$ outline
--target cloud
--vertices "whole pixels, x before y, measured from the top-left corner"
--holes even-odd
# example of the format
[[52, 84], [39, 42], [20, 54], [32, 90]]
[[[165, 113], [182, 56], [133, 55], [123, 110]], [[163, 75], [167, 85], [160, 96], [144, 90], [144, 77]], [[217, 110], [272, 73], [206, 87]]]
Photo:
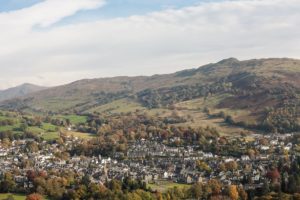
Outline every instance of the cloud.
[[[0, 67], [5, 75], [1, 75], [0, 83], [5, 87], [4, 83], [11, 85], [27, 82], [49, 85], [56, 85], [83, 78], [89, 78], [120, 75], [131, 75], [165, 73], [196, 66], [228, 57], [236, 57], [240, 59], [267, 57], [299, 57], [300, 43], [299, 35], [300, 31], [300, 2], [296, 0], [251, 0], [208, 2], [195, 6], [178, 9], [168, 9], [163, 11], [123, 18], [107, 19], [100, 19], [96, 21], [73, 24], [56, 27], [51, 26], [66, 16], [70, 16], [82, 9], [95, 9], [105, 4], [102, 0], [49, 0], [26, 9], [0, 14], [0, 30], [5, 30], [0, 38]], [[35, 26], [52, 28], [35, 30]], [[39, 76], [44, 79], [35, 78]]]
[[30, 28], [33, 26], [47, 27], [59, 21], [65, 17], [70, 16], [81, 10], [86, 10], [98, 8], [103, 5], [104, 5], [105, 1], [101, 0], [47, 0], [40, 3], [36, 4], [31, 7], [5, 13], [0, 14], [0, 18], [1, 24], [9, 27], [17, 25], [20, 26]]

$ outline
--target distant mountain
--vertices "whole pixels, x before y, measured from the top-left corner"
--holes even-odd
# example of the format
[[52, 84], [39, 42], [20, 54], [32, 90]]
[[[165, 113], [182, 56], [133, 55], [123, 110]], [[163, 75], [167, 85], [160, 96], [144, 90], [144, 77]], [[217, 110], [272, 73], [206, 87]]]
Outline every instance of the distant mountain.
[[20, 85], [15, 87], [0, 91], [0, 101], [3, 101], [11, 99], [23, 97], [23, 96], [34, 93], [35, 92], [40, 91], [44, 89], [46, 89], [46, 87], [39, 86], [27, 83]]
[[58, 112], [80, 113], [95, 110], [99, 107], [121, 99], [139, 104], [144, 107], [149, 109], [156, 108], [165, 108], [176, 105], [181, 102], [200, 99], [209, 99], [215, 97], [208, 105], [212, 109], [221, 109], [235, 112], [228, 113], [243, 113], [243, 115], [233, 119], [229, 116], [221, 114], [230, 123], [236, 125], [243, 126], [271, 131], [282, 131], [286, 130], [291, 131], [300, 130], [300, 112], [299, 108], [300, 102], [299, 98], [300, 92], [300, 60], [283, 58], [257, 59], [242, 61], [233, 58], [229, 58], [216, 63], [213, 63], [194, 69], [185, 70], [170, 74], [149, 76], [129, 77], [121, 77], [80, 80], [66, 85], [50, 88], [24, 96], [20, 99], [15, 99], [7, 101], [1, 103], [1, 108], [5, 109], [40, 112], [49, 112], [60, 113]]

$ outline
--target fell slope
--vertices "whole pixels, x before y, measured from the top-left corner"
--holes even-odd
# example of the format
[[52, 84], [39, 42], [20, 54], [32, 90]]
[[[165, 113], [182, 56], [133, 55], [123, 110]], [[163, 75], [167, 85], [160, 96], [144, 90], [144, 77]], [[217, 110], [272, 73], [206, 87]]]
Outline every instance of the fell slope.
[[22, 84], [22, 85], [11, 88], [4, 90], [0, 91], [0, 101], [3, 101], [11, 99], [16, 98], [22, 97], [35, 92], [40, 91], [44, 89], [46, 89], [46, 87], [39, 86], [31, 84], [25, 83], [27, 84]]
[[[69, 84], [44, 90], [25, 97], [21, 99], [17, 99], [4, 102], [1, 107], [6, 109], [45, 112], [83, 112], [97, 110], [103, 110], [97, 108], [115, 101], [126, 98], [126, 101], [131, 101], [149, 109], [158, 108], [166, 108], [171, 107], [181, 102], [200, 99], [206, 99], [210, 97], [221, 95], [225, 97], [212, 106], [213, 109], [244, 110], [248, 115], [229, 120], [228, 122], [253, 128], [265, 129], [269, 131], [282, 131], [286, 130], [293, 131], [299, 129], [299, 105], [300, 83], [300, 60], [281, 58], [259, 59], [240, 61], [234, 58], [229, 58], [216, 63], [210, 64], [194, 69], [186, 70], [170, 74], [161, 75], [133, 77], [119, 77], [82, 80]], [[279, 127], [274, 127], [274, 124], [280, 124]]]

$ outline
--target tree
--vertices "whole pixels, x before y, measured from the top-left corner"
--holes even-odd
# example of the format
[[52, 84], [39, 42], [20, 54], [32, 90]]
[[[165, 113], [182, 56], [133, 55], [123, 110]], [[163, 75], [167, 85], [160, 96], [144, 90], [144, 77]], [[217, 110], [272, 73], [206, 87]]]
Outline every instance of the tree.
[[225, 164], [224, 163], [220, 163], [218, 167], [218, 168], [220, 172], [225, 171], [227, 170]]
[[69, 118], [67, 118], [66, 121], [66, 125], [69, 126], [71, 125], [71, 122]]
[[46, 182], [46, 187], [47, 185], [46, 191], [47, 189], [47, 194], [51, 197], [55, 199], [61, 199], [65, 191], [64, 182], [62, 178], [58, 178], [56, 177], [54, 178], [48, 179]]
[[149, 193], [143, 190], [139, 189], [134, 192], [140, 196], [142, 200], [152, 200], [153, 198], [151, 195], [151, 193]]
[[231, 199], [232, 200], [238, 200], [239, 196], [238, 189], [237, 191], [237, 186], [235, 185], [230, 185], [229, 188], [229, 195]]
[[208, 182], [208, 186], [210, 187], [213, 194], [220, 194], [221, 190], [221, 185], [219, 181], [214, 179], [212, 179]]
[[27, 150], [30, 152], [35, 152], [39, 151], [39, 148], [36, 142], [32, 141], [31, 141], [27, 143], [26, 146]]
[[0, 182], [0, 190], [3, 192], [13, 192], [16, 186], [16, 183], [15, 183], [13, 175], [9, 172], [8, 172], [4, 174], [4, 178], [3, 181]]
[[37, 192], [40, 194], [45, 194], [45, 189], [47, 186], [46, 187], [46, 182], [44, 178], [42, 177], [36, 177], [35, 179], [34, 177], [33, 183], [35, 187]]
[[108, 183], [108, 188], [113, 191], [120, 191], [122, 187], [120, 182], [116, 180], [113, 180]]
[[80, 199], [88, 199], [86, 198], [87, 194], [87, 187], [84, 185], [80, 185], [78, 189], [76, 190], [76, 194], [79, 198], [80, 196]]
[[209, 173], [210, 171], [211, 173], [211, 169], [208, 164], [203, 161], [199, 160], [196, 162], [197, 167], [200, 171], [204, 171]]
[[156, 199], [159, 200], [163, 200], [163, 197], [161, 192], [157, 192], [156, 195]]
[[241, 187], [239, 187], [238, 190], [239, 195], [241, 200], [248, 200], [248, 195], [246, 191]]
[[11, 146], [11, 142], [9, 138], [4, 138], [2, 141], [2, 146], [5, 148], [7, 148]]
[[294, 176], [290, 176], [288, 179], [288, 192], [293, 193], [297, 192], [297, 184]]
[[234, 124], [235, 123], [232, 117], [233, 116], [226, 116], [225, 118], [225, 122], [229, 124]]
[[143, 200], [138, 194], [134, 193], [128, 193], [126, 197], [126, 199], [131, 200]]
[[270, 188], [269, 183], [266, 179], [263, 184], [262, 190], [262, 194], [264, 195], [269, 193], [270, 192]]
[[29, 181], [34, 181], [34, 180], [36, 177], [36, 172], [32, 170], [28, 170], [26, 174], [27, 174], [27, 177]]
[[248, 154], [251, 159], [254, 159], [256, 154], [255, 150], [252, 149], [248, 149], [247, 154], [248, 152]]
[[26, 131], [28, 127], [27, 123], [22, 123], [20, 126], [20, 130], [24, 132]]
[[274, 169], [270, 171], [267, 173], [267, 177], [274, 183], [277, 183], [278, 182], [280, 178], [280, 174], [277, 168], [274, 168]]
[[227, 162], [225, 165], [227, 170], [235, 171], [238, 167], [238, 165], [236, 161], [229, 161], [231, 162]]
[[189, 191], [190, 193], [191, 198], [201, 199], [203, 194], [202, 184], [198, 183], [195, 184], [191, 187]]
[[41, 195], [37, 193], [35, 193], [28, 195], [26, 198], [26, 200], [43, 200], [44, 199]]

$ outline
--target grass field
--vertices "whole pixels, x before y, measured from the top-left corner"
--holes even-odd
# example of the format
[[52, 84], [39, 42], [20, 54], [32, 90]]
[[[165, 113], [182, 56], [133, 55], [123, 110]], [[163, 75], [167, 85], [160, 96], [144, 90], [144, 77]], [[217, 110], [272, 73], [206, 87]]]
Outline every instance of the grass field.
[[[24, 200], [26, 199], [26, 195], [24, 194], [16, 194], [4, 193], [0, 193], [0, 200], [1, 200], [5, 199], [11, 195], [14, 199], [15, 200]], [[47, 197], [42, 198], [45, 200], [51, 200]]]
[[[75, 98], [70, 101], [66, 99], [58, 97], [56, 98], [47, 97], [47, 98], [42, 101], [37, 100], [33, 100], [30, 104], [31, 108], [39, 109], [43, 108], [47, 108], [47, 110], [56, 111], [56, 112], [69, 109], [74, 107], [78, 104], [82, 103], [85, 101], [84, 99], [80, 100], [75, 99]], [[28, 112], [32, 112], [34, 110], [30, 109], [27, 109]]]
[[32, 126], [33, 127], [28, 127], [27, 130], [35, 134], [38, 134], [46, 132], [44, 129], [38, 127]]
[[[247, 117], [249, 113], [245, 110], [216, 109], [217, 105], [225, 98], [230, 97], [230, 95], [222, 95], [212, 96], [204, 100], [204, 98], [200, 98], [188, 101], [181, 102], [175, 105], [176, 111], [179, 115], [184, 117], [188, 116], [192, 116], [193, 120], [189, 120], [185, 123], [177, 124], [175, 125], [182, 126], [189, 126], [194, 128], [207, 126], [214, 127], [219, 131], [221, 135], [238, 135], [242, 132], [247, 132], [251, 133], [251, 131], [246, 130], [242, 128], [233, 126], [229, 126], [228, 124], [224, 123], [224, 119], [220, 118], [211, 118], [206, 114], [203, 111], [205, 107], [209, 107], [212, 113], [218, 113], [222, 111], [229, 115], [233, 116], [235, 120], [246, 116]], [[148, 109], [133, 101], [129, 99], [123, 99], [117, 100], [90, 110], [90, 112], [95, 112], [93, 111], [102, 112], [114, 113], [129, 112], [135, 112], [137, 109], [146, 113], [153, 116], [165, 117], [171, 115], [173, 111], [166, 108]]]
[[13, 126], [0, 126], [0, 131], [11, 131], [15, 129], [16, 128], [17, 128], [19, 127], [15, 125]]
[[215, 107], [224, 99], [231, 96], [228, 94], [221, 94], [223, 95], [219, 95], [211, 96], [205, 99], [203, 98], [199, 98], [187, 101], [181, 102], [177, 104], [176, 103], [176, 107], [178, 107], [188, 109], [202, 109], [205, 107], [211, 108]]
[[237, 135], [243, 132], [249, 133], [253, 133], [253, 131], [247, 130], [243, 128], [229, 125], [224, 123], [224, 119], [220, 118], [210, 118], [207, 114], [203, 112], [204, 108], [206, 107], [210, 109], [210, 114], [216, 114], [222, 111], [228, 115], [231, 115], [234, 119], [238, 121], [243, 119], [243, 120], [247, 119], [248, 121], [253, 120], [249, 116], [249, 112], [246, 110], [221, 109], [216, 107], [222, 99], [229, 97], [229, 95], [219, 95], [217, 96], [212, 96], [206, 99], [200, 98], [188, 101], [181, 102], [175, 105], [178, 110], [178, 113], [182, 116], [192, 116], [192, 119], [185, 123], [176, 124], [182, 126], [188, 126], [196, 128], [197, 127], [207, 127], [205, 126], [215, 127], [219, 131], [221, 135]]
[[95, 137], [96, 137], [96, 135], [88, 133], [86, 133], [71, 131], [63, 130], [63, 134], [64, 133], [70, 136], [76, 137], [81, 139], [85, 139], [89, 140], [87, 139], [91, 139]]
[[200, 127], [206, 127], [208, 126], [213, 127], [217, 129], [221, 135], [238, 135], [242, 132], [247, 132], [252, 133], [252, 131], [247, 130], [243, 128], [227, 125], [229, 124], [224, 123], [224, 119], [220, 118], [211, 118], [206, 114], [200, 111], [182, 110], [181, 109], [180, 114], [185, 116], [189, 115], [192, 116], [192, 120], [190, 120], [185, 123], [175, 124], [178, 126], [187, 126], [195, 128]]
[[157, 183], [152, 184], [148, 184], [147, 187], [152, 189], [154, 191], [158, 191], [163, 192], [167, 191], [167, 190], [175, 187], [180, 188], [185, 188], [187, 189], [191, 186], [187, 184], [173, 183], [175, 182], [163, 181], [156, 184]]
[[60, 115], [55, 117], [66, 119], [69, 119], [72, 124], [74, 124], [85, 123], [87, 120], [87, 116], [75, 115]]
[[[39, 126], [28, 126], [26, 130], [31, 132], [36, 135], [39, 136], [45, 140], [50, 141], [54, 140], [59, 138], [59, 130], [64, 128], [63, 127], [57, 126], [50, 123], [42, 123], [42, 125], [38, 127]], [[19, 129], [21, 125], [21, 118], [12, 115], [11, 117], [4, 116], [0, 115], [0, 120], [11, 119], [15, 120], [16, 124], [12, 126], [8, 125], [2, 126], [0, 126], [0, 131], [11, 131], [16, 134], [23, 134], [23, 131], [20, 131]], [[72, 124], [74, 124], [85, 123], [87, 120], [87, 116], [75, 115], [58, 115], [54, 117], [56, 117], [62, 119], [69, 119]], [[83, 139], [90, 139], [94, 137], [95, 137], [95, 135], [87, 133], [76, 132], [72, 131], [68, 131], [64, 131], [69, 135]]]
[[170, 115], [172, 111], [168, 109], [164, 108], [159, 108], [149, 109], [145, 107], [144, 107], [139, 103], [133, 101], [129, 99], [124, 98], [124, 99], [117, 100], [107, 104], [94, 108], [89, 110], [90, 114], [92, 112], [96, 112], [121, 113], [134, 112], [137, 110], [145, 112], [150, 115], [155, 116], [153, 115], [163, 116]]
[[26, 199], [26, 195], [18, 194], [10, 194], [6, 193], [4, 194], [0, 194], [0, 200], [6, 199], [9, 195], [13, 195], [11, 196], [16, 200], [25, 200]]
[[88, 110], [88, 112], [107, 112], [116, 113], [120, 113], [125, 112], [123, 113], [129, 112], [133, 112], [137, 110], [137, 109], [141, 110], [145, 110], [148, 109], [144, 107], [138, 103], [128, 99], [124, 98], [124, 99], [117, 100], [107, 104]]
[[0, 120], [12, 119], [10, 118], [12, 117], [2, 116], [0, 115]]
[[49, 123], [43, 123], [42, 125], [42, 129], [46, 131], [52, 132], [57, 131], [57, 129], [58, 127]]
[[41, 135], [41, 136], [44, 140], [51, 141], [59, 138], [59, 133], [57, 132], [48, 132]]

